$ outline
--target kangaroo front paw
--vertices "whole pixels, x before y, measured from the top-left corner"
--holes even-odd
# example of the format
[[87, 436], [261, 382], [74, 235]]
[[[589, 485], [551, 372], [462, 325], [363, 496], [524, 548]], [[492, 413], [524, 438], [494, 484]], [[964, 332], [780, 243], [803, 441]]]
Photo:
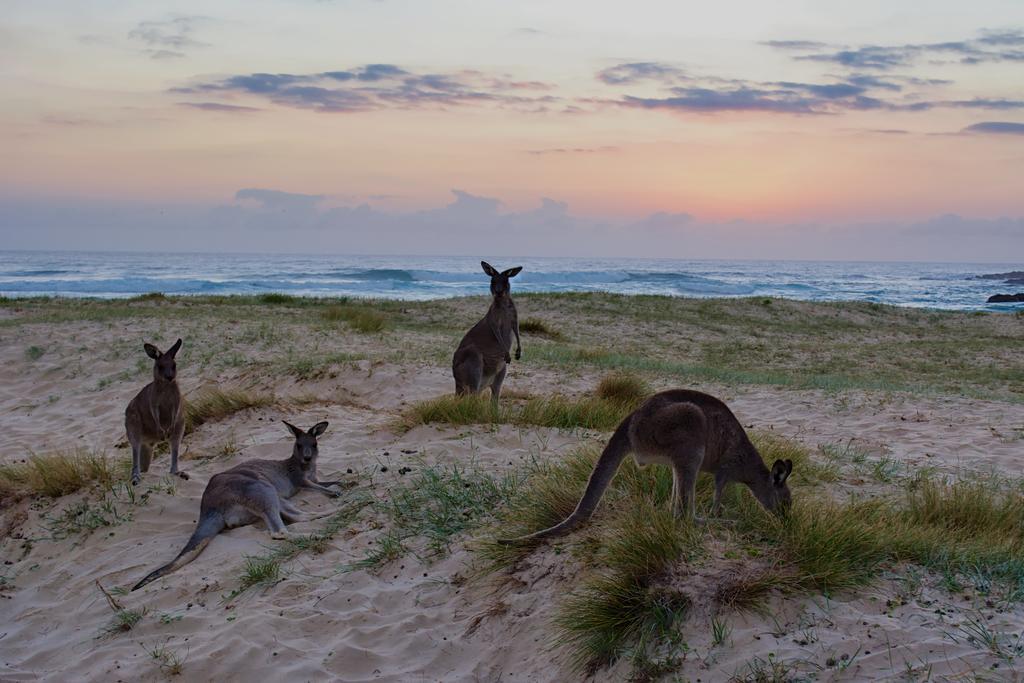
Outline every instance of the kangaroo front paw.
[[283, 529], [280, 531], [270, 533], [271, 538], [275, 540], [286, 540], [289, 536], [289, 532]]
[[137, 486], [140, 482], [140, 478], [141, 479], [139, 474], [133, 474], [131, 477], [131, 483], [133, 486]]
[[184, 480], [188, 480], [190, 479], [190, 475], [185, 471], [179, 471], [170, 473], [179, 477]]
[[510, 363], [512, 359], [510, 354], [509, 353], [505, 353], [504, 358], [504, 360], [506, 363]]
[[520, 360], [522, 355], [521, 352], [522, 351], [517, 350], [515, 354], [515, 358], [516, 360]]

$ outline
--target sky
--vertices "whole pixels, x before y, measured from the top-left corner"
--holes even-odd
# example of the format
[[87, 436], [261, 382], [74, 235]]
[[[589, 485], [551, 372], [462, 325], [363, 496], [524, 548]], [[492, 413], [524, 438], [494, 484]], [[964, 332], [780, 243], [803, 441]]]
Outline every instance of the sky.
[[860, 0], [720, 0], [716, 2], [285, 0], [170, 2], [7, 0], [0, 20], [0, 248], [476, 255], [487, 254], [712, 258], [804, 258], [1001, 261], [1024, 252], [1024, 3], [1019, 0]]

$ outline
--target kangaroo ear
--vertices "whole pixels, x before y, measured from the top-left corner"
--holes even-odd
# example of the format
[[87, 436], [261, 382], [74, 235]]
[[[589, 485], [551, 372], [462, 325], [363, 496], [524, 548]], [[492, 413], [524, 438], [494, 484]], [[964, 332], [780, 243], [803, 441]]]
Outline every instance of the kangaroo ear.
[[773, 464], [771, 473], [773, 484], [777, 487], [781, 487], [786, 481], [792, 469], [791, 461], [788, 467], [785, 461], [777, 460]]
[[516, 276], [522, 269], [522, 265], [517, 267], [511, 268], [501, 273], [502, 275], [510, 278]]
[[489, 264], [485, 261], [481, 261], [481, 266], [484, 272], [488, 275], [492, 277], [498, 276], [498, 272]]
[[182, 340], [179, 338], [172, 347], [168, 350], [167, 354], [174, 357], [180, 348], [182, 344]]
[[786, 459], [785, 462], [787, 469], [787, 475], [792, 473], [793, 469], [793, 461], [790, 459]]
[[314, 437], [318, 437], [323, 434], [328, 426], [328, 421], [323, 421], [318, 423], [308, 430], [308, 434]]
[[298, 438], [306, 433], [303, 430], [295, 426], [284, 420], [281, 420], [291, 432], [295, 438]]
[[159, 349], [153, 345], [148, 343], [144, 343], [144, 349], [147, 355], [154, 360], [158, 359], [162, 355]]

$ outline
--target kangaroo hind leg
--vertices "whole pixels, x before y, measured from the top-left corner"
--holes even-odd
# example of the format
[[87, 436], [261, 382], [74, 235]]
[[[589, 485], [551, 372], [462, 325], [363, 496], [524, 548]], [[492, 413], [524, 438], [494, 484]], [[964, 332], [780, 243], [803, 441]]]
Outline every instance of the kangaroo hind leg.
[[144, 443], [139, 445], [139, 464], [141, 472], [145, 473], [149, 471], [152, 458], [153, 448], [152, 444]]
[[497, 407], [500, 396], [502, 386], [507, 370], [507, 365], [497, 372], [491, 384], [491, 397], [493, 405]]
[[479, 352], [474, 351], [465, 355], [454, 368], [454, 372], [457, 395], [476, 394], [482, 389], [481, 385], [483, 378], [483, 359]]
[[311, 521], [329, 516], [335, 512], [331, 511], [318, 514], [312, 514], [299, 509], [289, 501], [285, 499], [280, 499], [281, 512], [281, 516], [285, 524], [291, 524]]
[[685, 516], [692, 521], [704, 522], [696, 518], [696, 483], [704, 455], [704, 447], [691, 444], [686, 444], [674, 449], [670, 457], [673, 477], [672, 495], [670, 504], [673, 515], [678, 519]]
[[263, 519], [272, 539], [282, 539], [287, 538], [288, 532], [282, 518], [282, 511], [281, 500], [276, 489], [271, 484], [261, 481], [257, 481], [247, 488], [244, 506], [257, 517]]
[[173, 435], [170, 442], [171, 454], [170, 475], [176, 475], [185, 480], [189, 480], [189, 473], [178, 470], [178, 463], [180, 444], [183, 436], [184, 426], [182, 422], [182, 427]]
[[[141, 474], [142, 444], [139, 439], [131, 434], [129, 434], [129, 438], [132, 452], [132, 460], [131, 481], [132, 485], [139, 485], [141, 478]], [[148, 460], [147, 462], [147, 470], [148, 468]]]

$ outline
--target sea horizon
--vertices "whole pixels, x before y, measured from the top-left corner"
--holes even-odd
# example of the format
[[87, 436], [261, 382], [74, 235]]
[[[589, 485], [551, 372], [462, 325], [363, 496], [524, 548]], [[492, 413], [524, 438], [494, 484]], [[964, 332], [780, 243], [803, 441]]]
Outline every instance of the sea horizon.
[[[42, 296], [124, 298], [158, 291], [166, 295], [251, 295], [271, 292], [310, 297], [352, 297], [419, 300], [486, 294], [487, 281], [475, 256], [448, 256], [234, 252], [2, 250], [0, 254], [0, 295], [10, 297]], [[1022, 288], [980, 276], [1023, 269], [1021, 264], [990, 262], [898, 261], [775, 259], [702, 259], [508, 256], [492, 259], [496, 267], [525, 266], [513, 283], [513, 292], [604, 292], [705, 298], [762, 296], [811, 301], [860, 301], [922, 308], [1007, 311], [1020, 310], [1021, 304], [987, 304], [987, 297], [996, 293], [1013, 293]]]

